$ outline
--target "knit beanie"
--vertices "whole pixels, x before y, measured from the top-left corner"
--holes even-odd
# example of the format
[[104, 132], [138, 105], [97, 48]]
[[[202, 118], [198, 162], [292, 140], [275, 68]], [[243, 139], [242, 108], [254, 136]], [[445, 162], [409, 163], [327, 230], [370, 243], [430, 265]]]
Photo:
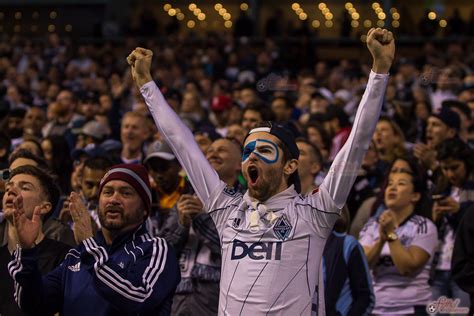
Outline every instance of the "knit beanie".
[[106, 183], [112, 180], [120, 180], [128, 183], [134, 188], [141, 198], [145, 206], [146, 210], [150, 210], [152, 200], [150, 183], [149, 182], [148, 172], [144, 166], [140, 164], [120, 164], [112, 167], [103, 177], [100, 183], [99, 192], [99, 197], [103, 188]]

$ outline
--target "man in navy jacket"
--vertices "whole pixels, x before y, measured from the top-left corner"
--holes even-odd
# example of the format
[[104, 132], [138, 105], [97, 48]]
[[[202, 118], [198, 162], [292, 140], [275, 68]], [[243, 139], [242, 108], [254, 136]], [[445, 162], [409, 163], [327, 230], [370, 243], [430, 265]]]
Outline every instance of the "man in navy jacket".
[[77, 194], [71, 193], [70, 211], [75, 224], [75, 238], [81, 243], [78, 247], [70, 251], [61, 265], [42, 278], [37, 266], [37, 251], [34, 242], [39, 231], [40, 211], [36, 208], [31, 221], [25, 216], [21, 204], [15, 201], [14, 224], [18, 233], [19, 245], [9, 266], [9, 271], [15, 282], [15, 299], [24, 312], [39, 314], [59, 312], [64, 315], [169, 315], [175, 289], [180, 280], [180, 272], [174, 251], [168, 246], [164, 239], [153, 237], [147, 232], [144, 222], [149, 213], [151, 202], [151, 192], [146, 169], [141, 165], [122, 164], [114, 166], [106, 173], [101, 181], [99, 192], [99, 219], [103, 230], [93, 237], [90, 219]]

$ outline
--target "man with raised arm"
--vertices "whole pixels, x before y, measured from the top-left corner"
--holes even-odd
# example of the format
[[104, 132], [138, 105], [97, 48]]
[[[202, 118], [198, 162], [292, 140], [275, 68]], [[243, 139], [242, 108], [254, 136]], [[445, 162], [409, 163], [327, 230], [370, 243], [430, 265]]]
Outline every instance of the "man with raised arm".
[[215, 222], [222, 248], [222, 261], [219, 306], [219, 315], [298, 315], [310, 313], [312, 297], [320, 281], [319, 269], [325, 243], [346, 200], [372, 136], [380, 111], [388, 79], [388, 73], [394, 57], [395, 47], [392, 33], [384, 29], [370, 29], [367, 38], [367, 45], [373, 57], [373, 65], [365, 93], [362, 99], [348, 140], [336, 157], [326, 178], [318, 190], [307, 196], [299, 195], [298, 160], [299, 152], [292, 134], [282, 126], [274, 123], [262, 124], [250, 131], [245, 140], [242, 158], [242, 171], [248, 183], [248, 191], [242, 195], [228, 188], [209, 164], [194, 140], [192, 134], [168, 105], [152, 78], [150, 72], [152, 51], [138, 47], [127, 57], [132, 69], [132, 74], [164, 139], [171, 147], [187, 174], [199, 198], [204, 202], [206, 210]]

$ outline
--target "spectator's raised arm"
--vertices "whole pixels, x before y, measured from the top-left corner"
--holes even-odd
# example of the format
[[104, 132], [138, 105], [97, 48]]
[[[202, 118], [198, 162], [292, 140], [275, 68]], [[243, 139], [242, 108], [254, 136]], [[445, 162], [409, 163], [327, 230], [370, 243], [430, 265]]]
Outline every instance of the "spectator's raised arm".
[[152, 51], [142, 48], [137, 48], [128, 56], [127, 60], [132, 68], [132, 75], [140, 90], [162, 136], [172, 149], [180, 163], [184, 168], [189, 177], [190, 181], [197, 193], [200, 199], [205, 203], [207, 199], [220, 182], [218, 175], [210, 165], [194, 140], [192, 133], [168, 104], [159, 89], [153, 81], [150, 72], [152, 57]]
[[335, 158], [322, 186], [329, 194], [339, 210], [344, 205], [351, 188], [355, 180], [363, 158], [369, 146], [380, 112], [388, 80], [388, 72], [391, 66], [395, 51], [395, 46], [392, 33], [384, 29], [377, 28], [369, 31], [367, 39], [367, 46], [373, 57], [373, 62], [372, 71], [364, 94], [359, 106], [353, 125], [352, 130], [347, 141]]

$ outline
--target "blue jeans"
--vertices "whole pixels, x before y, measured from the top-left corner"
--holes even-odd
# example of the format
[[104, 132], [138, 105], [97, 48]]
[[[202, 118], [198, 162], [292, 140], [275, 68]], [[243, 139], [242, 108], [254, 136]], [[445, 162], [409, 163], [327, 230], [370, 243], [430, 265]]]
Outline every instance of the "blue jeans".
[[444, 296], [448, 298], [457, 299], [461, 300], [458, 307], [470, 307], [470, 298], [469, 294], [460, 289], [457, 285], [453, 280], [451, 276], [451, 271], [446, 271], [436, 270], [434, 278], [432, 281], [431, 291], [433, 300], [437, 300], [439, 297]]

